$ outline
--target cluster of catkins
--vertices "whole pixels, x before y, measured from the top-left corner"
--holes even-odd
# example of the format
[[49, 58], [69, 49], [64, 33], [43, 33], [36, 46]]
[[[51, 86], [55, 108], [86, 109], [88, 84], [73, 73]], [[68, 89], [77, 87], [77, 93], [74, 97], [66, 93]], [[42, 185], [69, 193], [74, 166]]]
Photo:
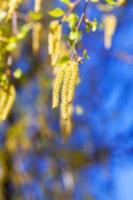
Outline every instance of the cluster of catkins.
[[[58, 22], [60, 21], [52, 21], [50, 25], [49, 32], [48, 42], [49, 54], [51, 57], [51, 63], [54, 69], [54, 74], [55, 76], [53, 84], [53, 95], [52, 108], [57, 108], [60, 104], [61, 116], [61, 124], [67, 128], [66, 132], [70, 132], [71, 130], [71, 125], [70, 120], [71, 122], [72, 107], [72, 103], [74, 96], [75, 90], [78, 80], [78, 65], [79, 65], [78, 61], [72, 59], [71, 58], [70, 52], [62, 40], [62, 25]], [[66, 60], [68, 61], [62, 62], [64, 63], [58, 62], [64, 57], [65, 59], [65, 56], [71, 59]]]

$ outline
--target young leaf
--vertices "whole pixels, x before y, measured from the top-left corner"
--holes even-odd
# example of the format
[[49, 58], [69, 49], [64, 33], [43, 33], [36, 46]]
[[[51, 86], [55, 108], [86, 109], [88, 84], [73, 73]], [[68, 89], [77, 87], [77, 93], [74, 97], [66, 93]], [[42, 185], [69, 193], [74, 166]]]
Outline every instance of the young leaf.
[[49, 15], [56, 18], [63, 16], [65, 12], [60, 8], [56, 8], [54, 9], [50, 11], [49, 10]]
[[88, 54], [87, 49], [84, 49], [83, 53], [83, 57], [86, 59], [90, 59], [89, 58]]
[[75, 40], [79, 41], [81, 36], [80, 32], [77, 30], [72, 30], [69, 35], [69, 39], [73, 41], [74, 40]]
[[22, 73], [21, 68], [20, 70], [19, 68], [15, 70], [13, 74], [14, 78], [19, 79], [20, 79], [21, 75], [22, 77]]
[[63, 4], [69, 5], [70, 1], [71, 0], [60, 0], [60, 2], [65, 3]]
[[66, 55], [62, 56], [58, 61], [57, 59], [56, 65], [60, 65], [61, 66], [67, 63], [69, 60], [70, 59], [69, 56]]
[[67, 17], [67, 21], [68, 23], [70, 28], [73, 29], [76, 25], [77, 20], [78, 22], [78, 15], [74, 14], [76, 13], [72, 13]]
[[109, 3], [107, 4], [114, 6], [112, 5], [117, 5], [119, 3], [114, 0], [104, 0], [107, 2], [105, 3]]

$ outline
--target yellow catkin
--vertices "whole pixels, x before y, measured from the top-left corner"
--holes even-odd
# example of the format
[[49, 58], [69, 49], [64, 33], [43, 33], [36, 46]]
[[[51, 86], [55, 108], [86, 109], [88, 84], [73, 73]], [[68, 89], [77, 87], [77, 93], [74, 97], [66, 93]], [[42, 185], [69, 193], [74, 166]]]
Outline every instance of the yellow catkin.
[[33, 51], [35, 54], [38, 53], [38, 52], [40, 48], [40, 44], [41, 40], [40, 42], [41, 37], [42, 25], [40, 22], [38, 22], [33, 25], [32, 40], [32, 45]]
[[[35, 22], [33, 26], [32, 37], [32, 47], [33, 51], [35, 54], [38, 53], [38, 52], [40, 48], [41, 39], [42, 25], [40, 22], [36, 22], [36, 24]], [[42, 1], [43, 0], [35, 0], [34, 7], [34, 11], [38, 13], [41, 11]]]
[[71, 133], [72, 129], [72, 121], [71, 117], [72, 117], [73, 108], [72, 104], [69, 103], [68, 105], [67, 112], [67, 119], [60, 118], [60, 123], [61, 131], [64, 137], [64, 139], [67, 139]]
[[2, 121], [2, 117], [3, 111], [4, 110], [7, 98], [7, 94], [5, 90], [2, 88], [0, 88], [0, 121]]
[[53, 33], [49, 32], [48, 39], [48, 51], [49, 55], [52, 55], [53, 51]]
[[63, 119], [67, 119], [68, 117], [68, 92], [69, 84], [71, 77], [71, 69], [68, 63], [65, 67], [65, 73], [62, 87], [61, 94], [61, 116]]
[[9, 0], [9, 8], [7, 13], [7, 17], [6, 20], [10, 20], [15, 10], [22, 1], [23, 0]]
[[60, 55], [61, 51], [61, 44], [62, 32], [62, 28], [61, 24], [57, 21], [52, 21], [50, 24], [49, 30], [48, 41], [48, 50], [49, 54], [51, 57], [51, 62], [53, 66], [55, 65], [57, 60]]
[[117, 18], [113, 15], [108, 15], [106, 16], [105, 16], [103, 20], [104, 24], [104, 42], [105, 48], [109, 49], [111, 47], [112, 43], [112, 38], [114, 34], [116, 28], [117, 22]]
[[35, 12], [40, 12], [41, 10], [42, 0], [35, 0], [34, 9]]
[[13, 85], [10, 85], [8, 91], [6, 101], [5, 108], [4, 106], [3, 112], [1, 116], [1, 120], [4, 120], [2, 121], [6, 120], [7, 117], [12, 107], [15, 100], [16, 94], [16, 93], [15, 89]]
[[72, 100], [73, 102], [75, 88], [78, 80], [78, 62], [70, 60], [66, 63], [62, 65], [61, 61], [64, 55], [69, 57], [69, 53], [70, 53], [66, 46], [62, 41], [62, 28], [61, 24], [57, 21], [53, 21], [50, 25], [48, 39], [48, 50], [49, 54], [51, 57], [51, 63], [54, 68], [55, 71], [56, 69], [55, 77], [53, 85], [53, 98], [52, 107], [55, 108], [59, 106], [60, 103], [60, 123], [62, 132], [65, 137], [67, 137], [70, 135], [72, 128], [72, 123], [71, 119], [72, 111]]
[[69, 83], [68, 94], [68, 102], [72, 102], [74, 97], [75, 89], [78, 79], [78, 63], [74, 61], [71, 61], [70, 64], [70, 66], [69, 66], [71, 70], [71, 78]]
[[49, 29], [48, 42], [48, 46], [49, 50], [48, 48], [49, 55], [53, 55], [51, 54], [55, 53], [57, 42], [58, 41], [60, 41], [62, 36], [62, 28], [58, 21], [52, 21], [50, 24]]
[[60, 66], [59, 70], [58, 68], [56, 74], [55, 75], [55, 79], [53, 85], [53, 98], [52, 107], [54, 108], [58, 107], [59, 103], [60, 95], [61, 88], [63, 81], [65, 69], [63, 65], [61, 68]]

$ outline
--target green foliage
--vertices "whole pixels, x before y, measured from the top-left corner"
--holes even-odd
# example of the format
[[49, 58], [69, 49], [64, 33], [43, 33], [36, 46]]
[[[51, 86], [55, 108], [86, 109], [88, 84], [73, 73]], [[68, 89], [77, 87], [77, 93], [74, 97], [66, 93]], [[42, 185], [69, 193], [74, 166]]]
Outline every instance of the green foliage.
[[86, 59], [89, 59], [88, 53], [87, 49], [84, 49], [83, 53], [83, 57]]
[[[61, 98], [63, 99], [63, 107], [61, 104], [61, 109], [65, 114], [64, 109], [65, 107], [66, 111], [70, 107], [70, 102], [66, 100], [68, 95], [67, 92], [68, 91], [66, 83], [70, 83], [70, 89], [69, 94], [71, 97], [71, 105], [74, 95], [74, 91], [77, 84], [78, 71], [78, 67], [82, 59], [89, 59], [87, 49], [84, 49], [81, 44], [82, 52], [80, 55], [78, 52], [78, 45], [82, 43], [82, 39], [84, 36], [84, 30], [88, 33], [96, 31], [98, 25], [96, 19], [90, 20], [87, 14], [87, 10], [89, 2], [88, 0], [85, 1], [85, 6], [82, 13], [78, 14], [77, 13], [75, 8], [79, 5], [80, 1], [76, 0], [75, 1], [67, 0], [59, 0], [61, 3], [66, 5], [66, 9], [64, 11], [61, 7], [57, 7], [47, 13], [47, 14], [55, 19], [51, 23], [50, 28], [48, 32], [49, 36], [49, 45], [48, 47], [51, 58], [51, 65], [55, 67], [58, 72], [58, 68], [62, 70], [58, 76], [60, 85], [59, 88], [62, 88], [62, 84], [66, 90], [66, 94], [63, 90]], [[22, 75], [22, 72], [19, 68], [12, 72], [11, 64], [12, 65], [13, 54], [19, 52], [19, 47], [21, 47], [21, 43], [25, 40], [30, 30], [32, 34], [32, 42], [33, 54], [38, 53], [40, 46], [41, 31], [45, 28], [42, 26], [43, 20], [43, 11], [41, 11], [42, 0], [35, 0], [34, 10], [30, 11], [26, 14], [21, 13], [17, 8], [24, 2], [20, 0], [0, 0], [0, 87], [3, 87], [2, 91], [4, 92], [5, 88], [10, 88], [12, 78], [16, 79], [20, 79]], [[113, 6], [119, 4], [114, 0], [105, 0], [107, 4]], [[67, 35], [64, 35], [63, 28], [66, 25], [68, 29]], [[91, 0], [91, 2], [95, 3], [99, 2], [96, 0]], [[61, 80], [59, 75], [62, 75]], [[56, 71], [55, 78], [57, 75]], [[69, 123], [70, 126], [70, 120]]]
[[41, 20], [42, 18], [42, 13], [38, 12], [30, 11], [28, 14], [31, 19], [35, 21]]
[[114, 0], [105, 0], [107, 4], [114, 6], [119, 5], [117, 4], [119, 3]]
[[60, 2], [65, 3], [63, 4], [69, 5], [70, 1], [71, 0], [60, 0]]
[[49, 15], [55, 18], [56, 18], [60, 17], [64, 15], [64, 11], [60, 8], [56, 8], [54, 9], [50, 11], [49, 10]]

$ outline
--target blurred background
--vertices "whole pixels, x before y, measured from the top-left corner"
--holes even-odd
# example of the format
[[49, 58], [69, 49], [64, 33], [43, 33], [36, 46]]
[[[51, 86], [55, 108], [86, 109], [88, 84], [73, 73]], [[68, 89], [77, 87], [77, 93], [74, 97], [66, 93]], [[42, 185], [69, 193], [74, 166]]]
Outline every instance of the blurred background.
[[[48, 1], [44, 0], [42, 8], [43, 13], [41, 39], [39, 52], [34, 51], [33, 46], [31, 32], [17, 49], [13, 56], [13, 69], [21, 68], [23, 74], [21, 79], [15, 81], [15, 85], [17, 90], [17, 97], [13, 108], [8, 120], [0, 124], [0, 200], [133, 200], [133, 192], [132, 188], [133, 184], [133, 110], [133, 0], [126, 0], [122, 6], [113, 8], [108, 7], [102, 2], [95, 4], [90, 2], [87, 12], [87, 16], [92, 20], [96, 18], [99, 24], [96, 32], [85, 33], [83, 28], [84, 35], [81, 46], [88, 49], [90, 59], [83, 62], [80, 66], [80, 83], [77, 88], [73, 108], [73, 131], [67, 141], [63, 139], [59, 124], [59, 111], [52, 110], [51, 106], [52, 92], [52, 81], [53, 77], [47, 50], [47, 42], [48, 28], [49, 22], [53, 19], [46, 13], [56, 6], [63, 6], [58, 0], [54, 1]], [[19, 8], [23, 18], [30, 11], [34, 9], [34, 0], [25, 0], [25, 3]], [[76, 10], [80, 15], [84, 6], [84, 1], [82, 0]]]

